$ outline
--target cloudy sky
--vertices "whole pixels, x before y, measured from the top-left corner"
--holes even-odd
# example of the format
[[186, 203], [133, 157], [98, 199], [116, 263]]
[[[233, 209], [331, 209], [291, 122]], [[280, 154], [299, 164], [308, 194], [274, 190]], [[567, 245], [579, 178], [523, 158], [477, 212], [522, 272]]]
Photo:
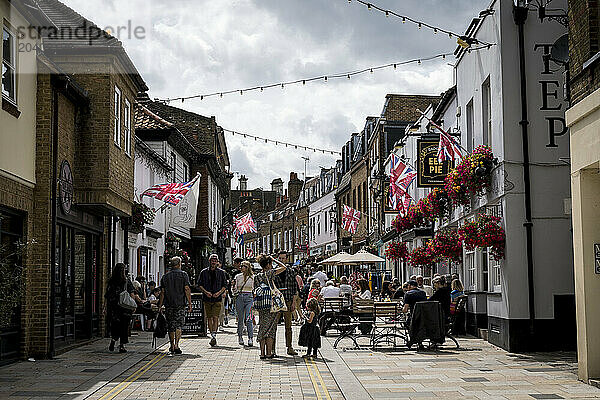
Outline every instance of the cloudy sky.
[[[120, 0], [61, 0], [103, 28], [125, 25], [143, 26], [146, 31], [144, 39], [130, 38], [124, 30], [119, 36], [149, 87], [151, 98], [167, 98], [223, 91], [354, 70], [453, 51], [457, 43], [445, 35], [437, 34], [368, 9], [354, 1], [336, 0]], [[338, 151], [352, 133], [362, 129], [367, 116], [380, 114], [387, 93], [414, 94], [438, 94], [452, 85], [451, 59], [442, 60], [377, 72], [350, 79], [322, 81], [257, 92], [179, 102], [171, 104], [208, 116], [216, 116], [217, 122], [225, 128], [285, 141]], [[228, 135], [227, 140], [233, 172], [247, 175], [250, 186], [268, 188], [273, 178], [280, 177], [287, 181], [290, 171], [304, 172], [303, 156], [309, 156], [308, 175], [314, 174], [322, 167], [333, 166], [337, 157], [296, 151]], [[456, 32], [464, 32], [471, 19], [489, 4], [489, 0], [376, 0], [378, 5]]]

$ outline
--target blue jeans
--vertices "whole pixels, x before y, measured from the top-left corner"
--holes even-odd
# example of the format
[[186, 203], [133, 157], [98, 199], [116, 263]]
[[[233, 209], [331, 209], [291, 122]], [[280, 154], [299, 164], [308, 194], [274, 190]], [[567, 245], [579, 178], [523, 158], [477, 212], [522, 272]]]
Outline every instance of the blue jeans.
[[236, 303], [237, 321], [237, 329], [238, 337], [242, 339], [243, 331], [243, 327], [244, 323], [246, 323], [248, 334], [248, 338], [251, 339], [253, 338], [253, 319], [251, 315], [251, 310], [253, 302], [253, 297], [252, 293], [240, 293], [237, 297]]

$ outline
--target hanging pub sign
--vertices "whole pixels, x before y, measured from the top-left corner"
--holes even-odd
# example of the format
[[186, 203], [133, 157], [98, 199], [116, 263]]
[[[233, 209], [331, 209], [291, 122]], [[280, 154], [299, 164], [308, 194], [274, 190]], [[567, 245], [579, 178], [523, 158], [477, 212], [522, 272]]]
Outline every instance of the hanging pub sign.
[[425, 188], [436, 187], [443, 187], [445, 178], [453, 166], [451, 161], [440, 162], [437, 155], [439, 146], [439, 140], [417, 140], [417, 186]]
[[73, 203], [74, 194], [73, 183], [73, 177], [70, 165], [68, 161], [64, 160], [60, 166], [59, 177], [59, 195], [61, 207], [65, 214], [69, 214], [71, 210]]

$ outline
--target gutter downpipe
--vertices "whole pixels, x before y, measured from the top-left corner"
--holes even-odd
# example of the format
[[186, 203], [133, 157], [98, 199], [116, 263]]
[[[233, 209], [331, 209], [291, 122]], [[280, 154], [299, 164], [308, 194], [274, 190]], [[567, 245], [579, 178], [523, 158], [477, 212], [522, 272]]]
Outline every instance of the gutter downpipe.
[[48, 352], [48, 358], [52, 360], [55, 352], [54, 335], [55, 313], [54, 315], [55, 291], [54, 277], [56, 265], [56, 260], [57, 208], [57, 182], [58, 138], [58, 91], [53, 87], [52, 92], [52, 164], [51, 199], [51, 216], [50, 265], [49, 277], [50, 285], [49, 323]]
[[532, 230], [533, 226], [532, 217], [531, 191], [530, 170], [528, 131], [529, 120], [528, 122], [526, 77], [525, 60], [524, 27], [528, 14], [528, 9], [526, 5], [514, 6], [513, 11], [514, 20], [518, 28], [519, 65], [520, 69], [521, 114], [521, 121], [518, 123], [521, 125], [522, 133], [523, 160], [524, 172], [525, 210], [525, 219], [524, 226], [526, 230], [526, 247], [527, 261], [528, 283], [528, 294], [530, 329], [530, 334], [534, 335], [535, 311], [534, 274], [533, 247], [533, 241]]

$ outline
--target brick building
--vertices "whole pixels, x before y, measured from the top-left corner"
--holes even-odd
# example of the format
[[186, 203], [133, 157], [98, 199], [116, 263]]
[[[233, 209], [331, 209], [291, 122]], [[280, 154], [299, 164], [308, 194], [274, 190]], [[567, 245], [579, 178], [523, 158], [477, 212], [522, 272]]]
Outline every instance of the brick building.
[[579, 378], [587, 382], [600, 379], [600, 345], [597, 332], [600, 327], [600, 303], [597, 298], [600, 291], [600, 275], [598, 245], [600, 241], [600, 208], [597, 200], [600, 193], [600, 180], [598, 176], [598, 165], [600, 165], [600, 83], [600, 5], [598, 1], [586, 0], [569, 0], [569, 59], [571, 104], [566, 113], [566, 121], [570, 129], [571, 145], [571, 176], [575, 286], [577, 325], [578, 370]]

